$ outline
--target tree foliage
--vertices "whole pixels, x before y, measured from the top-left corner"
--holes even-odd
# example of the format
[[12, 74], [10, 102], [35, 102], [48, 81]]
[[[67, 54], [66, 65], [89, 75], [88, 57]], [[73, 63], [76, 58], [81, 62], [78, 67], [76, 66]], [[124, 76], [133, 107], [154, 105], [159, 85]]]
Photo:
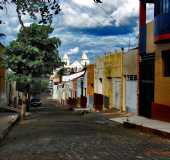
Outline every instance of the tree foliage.
[[[38, 22], [41, 24], [47, 24], [47, 23], [51, 24], [53, 19], [53, 16], [58, 14], [61, 10], [61, 8], [59, 2], [56, 0], [0, 0], [0, 10], [6, 10], [8, 9], [8, 5], [15, 4], [16, 6], [16, 13], [17, 11], [19, 21], [23, 28], [24, 26], [24, 24], [22, 20], [22, 15], [29, 15], [31, 18], [36, 19], [40, 16], [41, 18]], [[96, 3], [102, 3], [102, 1], [100, 0], [91, 0], [94, 1]], [[0, 20], [0, 25], [2, 22], [2, 20]]]
[[58, 38], [54, 37], [49, 37], [49, 34], [53, 32], [53, 28], [49, 27], [51, 26], [43, 25], [33, 24], [28, 27], [22, 28], [21, 27], [20, 33], [17, 35], [17, 39], [11, 42], [9, 46], [7, 47], [6, 52], [6, 61], [7, 67], [11, 69], [15, 74], [16, 76], [25, 77], [41, 77], [42, 75], [46, 75], [51, 73], [55, 67], [62, 65], [61, 59], [60, 59], [58, 51], [58, 47], [60, 46], [61, 42]]
[[[51, 24], [52, 22], [53, 16], [59, 13], [61, 10], [59, 3], [58, 4], [57, 0], [0, 0], [0, 10], [8, 10], [8, 6], [14, 4], [15, 4], [16, 8], [16, 10], [20, 24], [24, 27], [24, 24], [22, 20], [22, 15], [29, 15], [31, 18], [39, 20], [38, 19], [39, 15], [41, 18], [39, 21], [39, 23], [47, 24], [47, 23]], [[0, 22], [1, 23], [2, 23], [1, 19]]]

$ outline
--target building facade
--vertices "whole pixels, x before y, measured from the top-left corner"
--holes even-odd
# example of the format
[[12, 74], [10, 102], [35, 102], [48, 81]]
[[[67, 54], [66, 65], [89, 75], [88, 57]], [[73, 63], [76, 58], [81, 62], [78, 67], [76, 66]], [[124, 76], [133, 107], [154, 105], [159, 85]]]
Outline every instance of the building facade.
[[104, 105], [106, 109], [116, 109], [121, 111], [125, 111], [125, 99], [124, 101], [125, 96], [124, 85], [123, 66], [123, 52], [115, 52], [117, 53], [112, 53], [105, 56], [104, 59], [104, 81], [103, 79], [104, 85]]
[[91, 108], [92, 109], [94, 105], [94, 64], [91, 64], [87, 66], [86, 73], [86, 82], [85, 80], [86, 84], [86, 87], [85, 92], [86, 90], [86, 95], [84, 96], [87, 96], [87, 107]]
[[138, 113], [137, 90], [138, 86], [137, 77], [137, 62], [138, 48], [137, 48], [129, 50], [127, 53], [126, 52], [123, 56], [123, 71], [125, 79], [125, 110], [128, 112]]
[[104, 100], [103, 96], [104, 98], [104, 82], [103, 84], [104, 76], [104, 58], [102, 57], [97, 57], [95, 62], [94, 69], [94, 106], [95, 110], [102, 111], [104, 107], [103, 98]]
[[[141, 59], [139, 67], [139, 79], [140, 77], [139, 84], [139, 114], [143, 116], [155, 119], [166, 121], [170, 121], [170, 102], [169, 98], [170, 92], [170, 71], [169, 67], [170, 63], [170, 20], [169, 22], [170, 14], [170, 0], [140, 0], [140, 14], [139, 23], [140, 29], [139, 50], [139, 54]], [[153, 23], [146, 24], [146, 3], [153, 3], [155, 8], [154, 13], [154, 19]]]

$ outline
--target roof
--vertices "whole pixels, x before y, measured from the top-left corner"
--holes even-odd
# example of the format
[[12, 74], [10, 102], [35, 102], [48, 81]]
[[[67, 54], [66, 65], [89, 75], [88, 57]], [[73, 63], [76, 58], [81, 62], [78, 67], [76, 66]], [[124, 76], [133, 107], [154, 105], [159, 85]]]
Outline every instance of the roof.
[[83, 68], [81, 64], [77, 61], [74, 61], [70, 66], [71, 68], [75, 68], [75, 67], [79, 68]]
[[62, 77], [62, 81], [65, 82], [71, 81], [75, 79], [79, 78], [85, 74], [85, 71], [82, 71], [74, 74], [68, 75]]

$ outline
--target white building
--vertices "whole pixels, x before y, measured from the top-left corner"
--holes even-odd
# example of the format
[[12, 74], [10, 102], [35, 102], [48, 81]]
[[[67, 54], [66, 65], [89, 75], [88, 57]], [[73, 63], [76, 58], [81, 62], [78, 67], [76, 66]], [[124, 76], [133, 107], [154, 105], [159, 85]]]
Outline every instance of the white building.
[[80, 60], [81, 65], [86, 66], [90, 63], [90, 62], [86, 53], [87, 52], [83, 52], [83, 53]]
[[70, 60], [67, 54], [64, 54], [63, 61], [65, 64], [64, 66], [66, 67], [70, 65]]
[[72, 63], [70, 65], [70, 59], [68, 55], [66, 54], [64, 54], [63, 61], [65, 63], [64, 68], [68, 69], [69, 71], [80, 72], [84, 67], [90, 63], [90, 62], [86, 53], [87, 52], [83, 52], [81, 56], [80, 61], [76, 60]]

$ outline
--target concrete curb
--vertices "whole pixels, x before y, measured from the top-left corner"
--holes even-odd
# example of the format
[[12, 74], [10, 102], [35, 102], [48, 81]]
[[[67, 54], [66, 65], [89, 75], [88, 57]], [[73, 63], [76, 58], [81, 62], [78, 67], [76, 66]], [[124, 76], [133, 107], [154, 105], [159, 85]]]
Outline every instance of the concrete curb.
[[16, 116], [16, 117], [10, 121], [10, 124], [9, 122], [7, 126], [0, 134], [0, 142], [3, 141], [8, 134], [9, 132], [13, 127], [19, 120], [20, 118], [19, 114], [17, 115]]
[[164, 138], [168, 138], [169, 140], [170, 136], [170, 133], [163, 131], [147, 127], [143, 126], [128, 122], [123, 122], [123, 126], [129, 128], [140, 130], [142, 132], [143, 132], [156, 135]]

